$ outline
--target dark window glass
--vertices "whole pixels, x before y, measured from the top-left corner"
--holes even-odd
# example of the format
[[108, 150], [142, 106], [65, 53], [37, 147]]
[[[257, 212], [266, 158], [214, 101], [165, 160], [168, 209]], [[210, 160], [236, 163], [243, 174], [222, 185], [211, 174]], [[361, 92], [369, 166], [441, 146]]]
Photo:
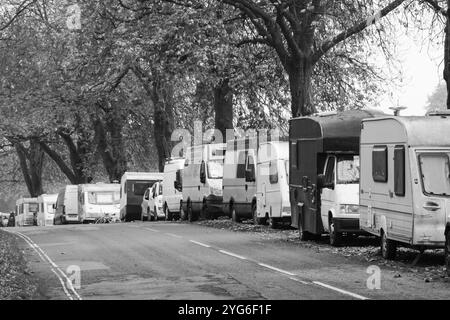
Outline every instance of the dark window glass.
[[243, 151], [239, 153], [238, 162], [237, 167], [236, 178], [245, 178], [245, 166], [246, 152]]
[[334, 175], [335, 164], [335, 157], [330, 157], [327, 162], [325, 174], [325, 183], [329, 184], [334, 182], [335, 173]]
[[293, 168], [298, 169], [297, 162], [297, 142], [293, 141], [290, 144], [290, 158]]
[[405, 194], [405, 147], [403, 146], [395, 146], [394, 151], [394, 189], [395, 195], [400, 196], [404, 196]]
[[254, 158], [251, 156], [248, 157], [247, 165], [247, 169], [249, 172], [248, 176], [246, 180], [247, 182], [251, 182], [255, 181], [255, 167]]
[[387, 146], [376, 146], [373, 148], [372, 155], [372, 172], [373, 180], [377, 182], [387, 182], [388, 180], [388, 170], [387, 159], [388, 151]]
[[278, 174], [277, 161], [275, 160], [270, 162], [269, 169], [270, 174], [269, 176], [269, 180], [271, 184], [277, 184], [278, 182]]

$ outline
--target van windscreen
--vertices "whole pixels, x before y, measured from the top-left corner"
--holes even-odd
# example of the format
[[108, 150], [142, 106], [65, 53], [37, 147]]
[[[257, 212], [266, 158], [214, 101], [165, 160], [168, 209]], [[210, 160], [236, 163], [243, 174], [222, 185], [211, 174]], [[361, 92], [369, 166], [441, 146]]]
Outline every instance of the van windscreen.
[[36, 203], [29, 203], [28, 206], [28, 211], [31, 212], [38, 212], [38, 204]]
[[338, 156], [337, 163], [337, 184], [348, 184], [359, 183], [359, 167], [360, 165], [359, 160], [359, 156], [353, 155], [342, 155]]

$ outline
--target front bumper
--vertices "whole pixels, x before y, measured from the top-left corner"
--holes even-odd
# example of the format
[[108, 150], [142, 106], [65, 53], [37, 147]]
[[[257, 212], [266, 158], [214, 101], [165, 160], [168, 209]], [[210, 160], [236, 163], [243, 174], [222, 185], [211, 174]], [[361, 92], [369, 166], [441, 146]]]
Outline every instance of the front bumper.
[[209, 212], [212, 213], [223, 213], [223, 196], [221, 196], [209, 195], [206, 199], [206, 204]]
[[343, 232], [359, 234], [365, 233], [364, 231], [360, 229], [359, 222], [359, 218], [333, 218], [334, 227], [337, 232]]

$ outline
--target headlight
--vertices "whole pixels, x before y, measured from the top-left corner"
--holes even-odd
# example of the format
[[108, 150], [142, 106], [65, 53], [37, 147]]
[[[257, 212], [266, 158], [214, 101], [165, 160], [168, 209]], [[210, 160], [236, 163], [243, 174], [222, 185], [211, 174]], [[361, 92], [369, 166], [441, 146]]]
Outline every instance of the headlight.
[[359, 212], [359, 205], [355, 205], [344, 204], [340, 205], [340, 213], [343, 214], [358, 214]]

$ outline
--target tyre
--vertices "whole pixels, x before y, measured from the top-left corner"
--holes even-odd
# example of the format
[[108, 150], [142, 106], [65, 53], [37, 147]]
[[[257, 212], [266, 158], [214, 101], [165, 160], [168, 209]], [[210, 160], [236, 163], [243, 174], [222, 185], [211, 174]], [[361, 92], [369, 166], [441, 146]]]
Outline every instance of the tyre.
[[397, 248], [397, 244], [395, 241], [388, 239], [386, 234], [383, 230], [382, 232], [381, 239], [381, 253], [383, 258], [386, 259], [390, 260], [395, 259]]
[[154, 221], [158, 221], [158, 215], [156, 205], [154, 208]]
[[165, 208], [164, 213], [165, 213], [165, 217], [166, 221], [172, 221], [173, 217], [173, 216], [168, 207], [167, 204], [166, 204], [164, 208]]
[[299, 215], [298, 223], [299, 237], [301, 241], [307, 241], [311, 239], [311, 234], [307, 231], [304, 230], [304, 227], [301, 221], [301, 217]]
[[335, 246], [340, 246], [342, 242], [342, 233], [341, 233], [337, 231], [336, 232], [335, 225], [332, 219], [330, 219], [329, 224], [329, 233], [330, 245]]
[[269, 218], [269, 225], [271, 229], [277, 229], [279, 227], [279, 223], [277, 218]]
[[180, 207], [180, 220], [183, 221], [187, 220], [187, 215], [185, 211], [183, 210], [183, 206], [181, 202]]
[[253, 221], [255, 225], [261, 225], [265, 224], [264, 222], [264, 218], [259, 218], [257, 215], [257, 208], [256, 204], [253, 204], [252, 207], [252, 211]]
[[445, 263], [447, 276], [449, 276], [450, 278], [450, 230], [446, 232], [445, 250]]
[[151, 213], [149, 207], [147, 210], [148, 221], [154, 221], [154, 217]]
[[241, 221], [240, 217], [239, 217], [237, 212], [236, 211], [236, 210], [233, 205], [231, 211], [231, 217], [233, 222], [240, 223]]
[[203, 220], [207, 220], [211, 219], [211, 215], [210, 214], [207, 206], [206, 203], [204, 203], [201, 210], [201, 217]]
[[187, 207], [187, 219], [189, 222], [193, 222], [195, 221], [195, 217], [192, 209], [192, 205], [189, 203]]

